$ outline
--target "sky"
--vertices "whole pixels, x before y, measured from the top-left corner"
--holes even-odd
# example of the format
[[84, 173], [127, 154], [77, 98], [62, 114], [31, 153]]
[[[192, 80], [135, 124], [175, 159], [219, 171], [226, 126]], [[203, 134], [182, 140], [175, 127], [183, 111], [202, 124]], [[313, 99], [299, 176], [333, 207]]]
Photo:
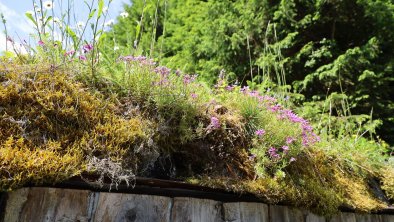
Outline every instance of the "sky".
[[[39, 4], [39, 0], [0, 0], [0, 12], [5, 16], [8, 35], [16, 42], [20, 42], [24, 40], [29, 43], [35, 40], [28, 35], [34, 32], [33, 23], [29, 21], [25, 14], [28, 11], [33, 11], [33, 1]], [[89, 10], [86, 3], [90, 4], [94, 1], [96, 9], [98, 0], [53, 0], [54, 9], [55, 17], [61, 18], [61, 15], [65, 13], [64, 9], [69, 1], [73, 5], [72, 12], [73, 18], [75, 17], [71, 23], [85, 22], [88, 16]], [[108, 9], [108, 14], [106, 21], [111, 19], [116, 20], [117, 16], [123, 11], [123, 4], [130, 4], [131, 0], [112, 0], [112, 1]], [[0, 25], [0, 51], [4, 51], [6, 46], [6, 37], [4, 33], [4, 27], [2, 23]], [[105, 4], [106, 6], [109, 0], [105, 0]], [[48, 10], [48, 13], [52, 13], [52, 10]]]

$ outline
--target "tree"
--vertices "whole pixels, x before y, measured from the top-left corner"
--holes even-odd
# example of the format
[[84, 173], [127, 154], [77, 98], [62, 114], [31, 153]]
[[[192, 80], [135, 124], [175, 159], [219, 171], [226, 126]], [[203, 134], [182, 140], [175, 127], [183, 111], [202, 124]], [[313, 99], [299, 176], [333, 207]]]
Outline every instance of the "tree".
[[[374, 119], [380, 119], [384, 122], [377, 133], [393, 145], [394, 123], [394, 104], [390, 96], [394, 94], [393, 74], [394, 56], [394, 3], [390, 0], [252, 0], [231, 1], [227, 0], [167, 0], [158, 0], [154, 2], [156, 7], [146, 8], [149, 1], [135, 0], [126, 9], [130, 14], [129, 18], [116, 24], [113, 28], [120, 44], [127, 43], [126, 29], [132, 37], [139, 30], [134, 21], [140, 20], [142, 8], [145, 9], [144, 28], [141, 32], [140, 48], [153, 57], [160, 58], [162, 63], [174, 69], [178, 68], [188, 72], [197, 73], [209, 83], [213, 83], [220, 70], [226, 70], [230, 81], [237, 79], [244, 85], [248, 79], [258, 82], [268, 79], [284, 84], [284, 80], [291, 85], [293, 93], [303, 93], [306, 102], [318, 103], [327, 99], [336, 97], [339, 104], [345, 103], [346, 108], [334, 110], [333, 114], [340, 116], [353, 114], [372, 114]], [[152, 50], [152, 31], [146, 27], [156, 27], [155, 39], [161, 50]], [[160, 16], [153, 16], [156, 11]]]

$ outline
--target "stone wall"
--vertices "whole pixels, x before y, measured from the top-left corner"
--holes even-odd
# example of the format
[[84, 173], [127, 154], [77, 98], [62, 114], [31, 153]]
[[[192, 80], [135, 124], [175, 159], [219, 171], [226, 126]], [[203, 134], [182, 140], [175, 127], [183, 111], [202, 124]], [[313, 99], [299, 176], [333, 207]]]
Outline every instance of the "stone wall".
[[35, 188], [23, 188], [6, 194], [7, 198], [0, 198], [0, 221], [5, 222], [117, 222], [131, 222], [138, 221], [151, 222], [155, 221], [166, 222], [207, 222], [211, 221], [246, 222], [394, 222], [394, 215], [384, 215], [341, 213], [332, 218], [323, 218], [306, 211], [295, 209], [290, 207], [269, 205], [263, 203], [241, 202], [223, 202], [214, 200], [185, 197], [170, 197], [138, 194], [95, 192], [87, 190], [33, 187]]

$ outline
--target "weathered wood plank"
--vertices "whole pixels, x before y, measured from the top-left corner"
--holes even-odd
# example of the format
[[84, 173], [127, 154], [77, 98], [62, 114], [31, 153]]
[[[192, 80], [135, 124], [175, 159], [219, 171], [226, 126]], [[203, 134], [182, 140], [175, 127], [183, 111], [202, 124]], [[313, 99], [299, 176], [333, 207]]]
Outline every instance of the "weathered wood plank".
[[280, 206], [270, 205], [269, 208], [270, 213], [270, 218], [271, 222], [303, 222], [305, 221], [305, 217], [303, 212], [302, 211], [297, 209], [284, 206]]
[[4, 221], [7, 222], [18, 222], [21, 214], [23, 205], [24, 205], [27, 200], [28, 195], [29, 191], [29, 188], [22, 188], [8, 193], [8, 197], [5, 209]]
[[394, 215], [381, 215], [381, 221], [384, 222], [394, 222]]
[[171, 222], [212, 222], [223, 221], [221, 217], [221, 203], [216, 201], [206, 199], [202, 199], [181, 197], [174, 198], [173, 206], [171, 214]]
[[306, 211], [284, 206], [271, 206], [261, 203], [240, 202], [222, 203], [214, 200], [180, 197], [174, 198], [158, 196], [112, 193], [97, 193], [84, 190], [59, 189], [51, 188], [22, 188], [8, 194], [4, 212], [4, 222], [128, 222], [140, 221], [153, 222], [157, 221], [168, 222], [208, 222], [212, 221], [253, 222], [355, 222], [394, 222], [394, 215], [359, 214], [349, 213], [340, 213], [329, 220]]
[[331, 218], [330, 222], [357, 222], [356, 217], [357, 216], [353, 213], [339, 213], [339, 214], [334, 216], [334, 217]]
[[[89, 191], [65, 189], [45, 188], [24, 188], [11, 193], [11, 197], [14, 200], [12, 204], [7, 203], [7, 210], [5, 218], [5, 221], [31, 222], [67, 222], [72, 221], [87, 222], [88, 220], [87, 210]], [[19, 197], [12, 197], [14, 195]]]
[[324, 222], [326, 221], [325, 217], [319, 216], [309, 212], [305, 212], [306, 216], [306, 220], [304, 221], [309, 222]]
[[356, 214], [356, 221], [359, 222], [382, 222], [381, 216], [380, 215], [364, 214]]
[[140, 222], [169, 222], [172, 199], [167, 197], [148, 195], [120, 194], [122, 193], [99, 193], [98, 201], [92, 221], [97, 222], [132, 222], [136, 221]]
[[268, 206], [266, 204], [260, 203], [238, 202], [234, 202], [232, 203], [224, 203], [223, 206], [224, 217], [224, 221], [239, 222], [269, 222]]

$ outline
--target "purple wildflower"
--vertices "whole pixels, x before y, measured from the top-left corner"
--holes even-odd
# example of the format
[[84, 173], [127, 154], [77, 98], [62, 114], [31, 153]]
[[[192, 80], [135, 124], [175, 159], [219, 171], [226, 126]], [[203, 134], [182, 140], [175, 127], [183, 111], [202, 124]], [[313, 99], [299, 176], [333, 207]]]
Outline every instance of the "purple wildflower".
[[270, 150], [269, 148], [268, 153], [272, 159], [276, 159], [280, 157], [278, 153], [277, 154], [277, 149], [274, 147], [270, 147]]
[[287, 137], [286, 140], [286, 144], [289, 144], [287, 145], [292, 144], [295, 140], [295, 138], [291, 137]]
[[291, 163], [292, 162], [296, 161], [296, 158], [292, 157], [291, 157], [289, 162]]
[[193, 93], [190, 94], [191, 98], [195, 99], [199, 96], [197, 94]]
[[305, 120], [302, 124], [302, 127], [304, 131], [306, 131], [311, 132], [313, 129], [311, 125], [306, 121]]
[[278, 104], [277, 104], [273, 106], [268, 107], [270, 108], [268, 109], [273, 112], [276, 112], [282, 109], [282, 106]]
[[191, 75], [187, 74], [183, 76], [183, 82], [186, 86], [187, 85], [191, 83], [194, 82], [197, 76], [195, 75]]
[[82, 47], [82, 48], [85, 54], [86, 53], [87, 53], [93, 50], [93, 45], [89, 44], [87, 44]]
[[305, 132], [302, 132], [302, 142], [303, 146], [308, 146], [313, 143], [312, 139], [311, 141], [309, 135], [308, 136], [307, 132], [303, 131]]
[[171, 69], [168, 68], [164, 66], [159, 66], [155, 68], [154, 71], [155, 72], [158, 74], [160, 74], [162, 76], [168, 76], [171, 70]]
[[265, 130], [263, 129], [258, 129], [255, 133], [258, 137], [262, 137], [265, 133]]
[[86, 56], [82, 55], [80, 55], [79, 58], [81, 61], [86, 61], [87, 60]]
[[231, 85], [228, 85], [224, 88], [228, 91], [232, 91], [235, 87], [234, 85], [230, 86]]
[[287, 146], [282, 146], [282, 149], [284, 153], [287, 153], [289, 151], [289, 147]]
[[65, 52], [64, 56], [70, 56], [74, 54], [76, 52], [74, 50], [70, 50], [70, 51]]
[[248, 95], [251, 97], [258, 97], [259, 95], [258, 91], [254, 90], [249, 92], [248, 91]]
[[126, 62], [137, 62], [141, 64], [139, 65], [144, 65], [153, 66], [157, 64], [151, 59], [146, 58], [148, 57], [142, 56], [135, 56], [129, 55], [127, 56], [123, 56], [119, 57], [119, 60]]
[[121, 56], [120, 55], [119, 60], [121, 60], [125, 62], [135, 61], [133, 56], [129, 55], [130, 56]]
[[218, 118], [213, 116], [212, 118], [211, 116], [210, 128], [213, 129], [219, 129], [221, 127], [220, 122]]
[[249, 91], [249, 87], [247, 86], [245, 86], [241, 88], [240, 91], [241, 92], [245, 94]]
[[39, 40], [38, 43], [40, 46], [44, 46], [46, 44], [41, 40]]
[[263, 96], [259, 96], [258, 98], [260, 102], [268, 102], [270, 104], [276, 103], [277, 101], [275, 98], [270, 96], [265, 95]]
[[281, 118], [286, 118], [292, 122], [295, 123], [302, 123], [306, 121], [302, 118], [298, 116], [294, 113], [292, 112], [294, 111], [287, 109], [285, 109], [281, 111], [280, 119]]

